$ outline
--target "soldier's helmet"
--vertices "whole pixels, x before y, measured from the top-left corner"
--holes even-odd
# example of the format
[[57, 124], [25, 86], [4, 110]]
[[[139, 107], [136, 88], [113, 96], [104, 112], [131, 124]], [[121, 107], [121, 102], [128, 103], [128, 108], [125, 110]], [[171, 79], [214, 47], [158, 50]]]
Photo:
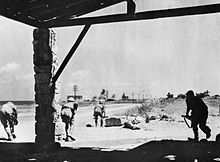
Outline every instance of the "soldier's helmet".
[[194, 92], [191, 90], [189, 90], [186, 94], [187, 97], [193, 97], [194, 96]]
[[17, 106], [13, 104], [13, 103], [9, 101], [10, 102], [8, 102], [4, 105], [8, 107], [11, 109], [17, 110]]
[[73, 97], [71, 97], [67, 99], [67, 102], [74, 102], [75, 101]]

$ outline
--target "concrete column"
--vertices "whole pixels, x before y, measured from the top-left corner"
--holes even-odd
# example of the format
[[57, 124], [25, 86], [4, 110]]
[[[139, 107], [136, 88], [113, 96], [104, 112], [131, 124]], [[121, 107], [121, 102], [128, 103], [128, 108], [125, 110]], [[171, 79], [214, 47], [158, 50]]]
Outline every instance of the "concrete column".
[[54, 115], [56, 111], [56, 105], [55, 101], [58, 102], [59, 96], [55, 95], [55, 85], [51, 86], [52, 78], [56, 71], [58, 65], [57, 62], [55, 43], [55, 33], [51, 30], [43, 28], [34, 29], [33, 34], [33, 47], [34, 53], [33, 57], [35, 77], [35, 101], [37, 105], [35, 109], [36, 109], [35, 116], [35, 135], [36, 133], [35, 141], [37, 144], [44, 145], [49, 144], [55, 142], [55, 128]]

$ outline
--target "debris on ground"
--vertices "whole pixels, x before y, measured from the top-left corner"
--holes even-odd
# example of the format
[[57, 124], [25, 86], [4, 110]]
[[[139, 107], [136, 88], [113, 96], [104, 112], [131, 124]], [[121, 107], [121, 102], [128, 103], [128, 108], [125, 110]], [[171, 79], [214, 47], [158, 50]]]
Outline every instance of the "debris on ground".
[[155, 116], [151, 116], [150, 115], [149, 120], [156, 120], [158, 118]]
[[175, 119], [170, 116], [169, 116], [165, 114], [160, 114], [159, 117], [160, 115], [160, 120], [171, 121], [175, 121]]
[[92, 127], [92, 125], [90, 124], [86, 124], [86, 127]]
[[143, 117], [139, 116], [133, 116], [135, 115], [131, 116], [126, 116], [126, 121], [129, 121], [133, 124], [137, 124], [145, 122], [145, 119]]
[[134, 130], [139, 130], [141, 128], [136, 126], [135, 125], [128, 121], [126, 123], [125, 121], [123, 128], [126, 128]]
[[118, 126], [122, 126], [122, 123], [120, 118], [116, 117], [109, 117], [111, 118], [106, 118], [104, 121], [104, 123], [105, 127]]

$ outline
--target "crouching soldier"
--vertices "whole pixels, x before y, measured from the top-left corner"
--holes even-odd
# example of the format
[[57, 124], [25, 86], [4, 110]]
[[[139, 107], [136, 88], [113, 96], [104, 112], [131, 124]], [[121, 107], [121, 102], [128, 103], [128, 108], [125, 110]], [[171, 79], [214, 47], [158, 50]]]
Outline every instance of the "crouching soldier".
[[[194, 138], [189, 138], [187, 139], [197, 141], [199, 140], [198, 130], [198, 126], [199, 124], [199, 128], [206, 134], [206, 139], [210, 138], [211, 134], [211, 130], [206, 124], [208, 116], [208, 108], [207, 106], [200, 97], [194, 95], [194, 92], [191, 90], [186, 93], [186, 104], [187, 106], [186, 117], [191, 119], [191, 126], [193, 130], [194, 134]], [[191, 112], [191, 116], [190, 117], [189, 112]]]
[[98, 119], [100, 116], [100, 125], [102, 128], [103, 124], [103, 119], [106, 115], [105, 109], [106, 109], [102, 102], [103, 101], [99, 101], [99, 103], [94, 107], [94, 111], [93, 115], [95, 120], [95, 124], [97, 127], [98, 123]]
[[8, 136], [8, 140], [10, 141], [15, 138], [16, 138], [16, 136], [14, 130], [14, 125], [17, 125], [18, 124], [17, 115], [17, 107], [11, 102], [9, 102], [5, 104], [0, 108], [0, 119], [3, 126]]
[[76, 112], [78, 108], [78, 104], [74, 102], [74, 99], [72, 98], [70, 98], [66, 101], [68, 102], [62, 106], [61, 113], [61, 118], [62, 120], [65, 124], [65, 130], [66, 136], [65, 140], [68, 141], [74, 141], [75, 139], [73, 138], [74, 122], [74, 117]]

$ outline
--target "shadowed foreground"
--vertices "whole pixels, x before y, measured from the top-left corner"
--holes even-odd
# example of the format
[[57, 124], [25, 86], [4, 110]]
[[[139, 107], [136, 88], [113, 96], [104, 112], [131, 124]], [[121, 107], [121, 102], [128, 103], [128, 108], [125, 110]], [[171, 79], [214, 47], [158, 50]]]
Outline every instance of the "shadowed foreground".
[[203, 161], [207, 162], [214, 161], [220, 161], [220, 144], [213, 142], [193, 142], [181, 141], [165, 140], [160, 141], [152, 141], [148, 143], [142, 145], [134, 149], [126, 151], [111, 151], [109, 152], [105, 151], [101, 151], [101, 148], [83, 148], [75, 149], [64, 147], [59, 147], [58, 145], [52, 149], [47, 148], [41, 149], [37, 148], [34, 143], [0, 143], [0, 161], [59, 161], [97, 161], [127, 161], [157, 161], [178, 161], [182, 162], [199, 161]]

